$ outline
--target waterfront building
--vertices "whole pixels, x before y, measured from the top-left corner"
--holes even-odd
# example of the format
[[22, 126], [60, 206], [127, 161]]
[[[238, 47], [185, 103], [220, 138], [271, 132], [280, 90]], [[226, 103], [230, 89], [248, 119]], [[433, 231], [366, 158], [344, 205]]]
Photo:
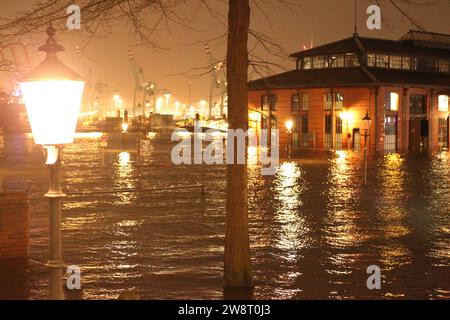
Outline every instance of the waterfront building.
[[[281, 150], [292, 140], [294, 149], [305, 148], [314, 148], [326, 150], [347, 149], [360, 149], [363, 145], [364, 125], [362, 119], [367, 111], [372, 119], [369, 142], [370, 149], [380, 151], [415, 151], [436, 150], [449, 147], [450, 48], [450, 35], [415, 31], [410, 31], [397, 41], [363, 37], [356, 34], [348, 38], [291, 54], [296, 61], [296, 68], [290, 71], [249, 82], [249, 111], [250, 127], [267, 128], [269, 124], [280, 129], [280, 138]], [[293, 138], [289, 139], [284, 124], [289, 120], [294, 120]]]

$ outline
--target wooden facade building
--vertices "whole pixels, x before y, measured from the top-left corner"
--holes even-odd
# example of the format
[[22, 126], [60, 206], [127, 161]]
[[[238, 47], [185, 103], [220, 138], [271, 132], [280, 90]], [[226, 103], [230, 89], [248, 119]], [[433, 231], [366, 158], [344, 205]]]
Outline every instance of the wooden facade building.
[[362, 37], [356, 34], [349, 38], [292, 54], [297, 63], [294, 70], [249, 82], [249, 115], [250, 127], [267, 128], [270, 122], [272, 126], [279, 129], [281, 150], [290, 140], [284, 124], [291, 119], [294, 123], [292, 142], [295, 148], [312, 148], [329, 150], [344, 149], [360, 149], [363, 145], [364, 128], [362, 119], [367, 111], [372, 119], [369, 142], [371, 149], [379, 151], [412, 151], [435, 150], [449, 147], [450, 48], [450, 35], [415, 31], [410, 31], [397, 41]]

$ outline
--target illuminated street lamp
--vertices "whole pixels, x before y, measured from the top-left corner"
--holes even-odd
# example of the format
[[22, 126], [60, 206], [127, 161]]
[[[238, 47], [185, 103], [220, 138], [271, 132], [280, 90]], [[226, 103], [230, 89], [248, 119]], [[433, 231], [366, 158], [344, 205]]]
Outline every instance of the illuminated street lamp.
[[166, 109], [167, 111], [165, 112], [169, 113], [170, 112], [169, 109], [169, 102], [171, 95], [171, 93], [169, 91], [165, 90], [164, 96], [166, 100]]
[[371, 119], [367, 110], [366, 114], [362, 120], [363, 120], [364, 124], [364, 185], [367, 185], [367, 142], [369, 135], [370, 137]]
[[287, 130], [288, 136], [288, 150], [287, 154], [289, 159], [291, 158], [292, 154], [292, 140], [293, 131], [292, 131], [294, 124], [292, 120], [287, 120], [285, 124]]
[[61, 191], [59, 172], [61, 160], [60, 153], [62, 145], [73, 142], [75, 134], [77, 120], [81, 104], [84, 82], [77, 74], [66, 66], [57, 58], [56, 53], [65, 49], [54, 40], [55, 29], [50, 25], [46, 31], [48, 38], [45, 44], [38, 49], [42, 52], [46, 52], [46, 56], [42, 63], [25, 78], [20, 84], [35, 143], [43, 145], [47, 152], [47, 163], [50, 173], [50, 183], [49, 190], [45, 197], [49, 198], [50, 218], [50, 259], [47, 265], [50, 271], [49, 291], [49, 299], [58, 300], [64, 299], [61, 280], [64, 266], [62, 257], [61, 213], [62, 199], [66, 195]]

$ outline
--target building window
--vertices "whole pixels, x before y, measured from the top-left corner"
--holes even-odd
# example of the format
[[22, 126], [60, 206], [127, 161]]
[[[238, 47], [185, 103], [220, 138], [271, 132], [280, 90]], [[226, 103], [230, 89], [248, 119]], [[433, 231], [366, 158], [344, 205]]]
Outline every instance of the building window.
[[312, 58], [310, 57], [304, 57], [303, 60], [303, 69], [311, 69], [312, 67]]
[[337, 55], [335, 56], [330, 56], [329, 59], [329, 67], [332, 68], [340, 68], [345, 66], [345, 60], [343, 55]]
[[438, 143], [441, 148], [448, 148], [448, 139], [449, 135], [448, 130], [448, 120], [444, 118], [439, 118], [438, 133]]
[[450, 62], [449, 60], [441, 59], [438, 62], [439, 66], [438, 67], [439, 72], [448, 73], [449, 73], [450, 69]]
[[399, 107], [399, 94], [394, 92], [390, 92], [386, 94], [385, 99], [385, 110], [390, 111], [398, 111]]
[[437, 70], [436, 66], [437, 64], [437, 60], [433, 58], [425, 57], [419, 57], [417, 60], [417, 70], [422, 71], [429, 71], [433, 72]]
[[269, 102], [268, 95], [263, 95], [261, 98], [261, 110], [266, 111], [270, 110], [269, 109]]
[[277, 95], [273, 94], [266, 94], [268, 95], [263, 95], [261, 99], [261, 110], [266, 111], [268, 111], [270, 105], [270, 110], [272, 111], [276, 111], [277, 109]]
[[346, 67], [350, 67], [359, 66], [359, 62], [357, 57], [356, 55], [352, 53], [349, 53], [345, 55], [345, 65]]
[[424, 95], [411, 95], [410, 98], [410, 114], [417, 114], [421, 115], [427, 113], [426, 102], [426, 96]]
[[272, 111], [276, 111], [277, 109], [277, 95], [273, 94], [271, 95], [270, 96], [270, 106]]
[[402, 69], [405, 70], [410, 70], [411, 68], [411, 58], [409, 57], [402, 57]]
[[315, 56], [317, 57], [313, 57], [312, 67], [315, 69], [322, 69], [324, 66], [324, 57], [322, 56]]
[[390, 68], [393, 69], [401, 69], [402, 67], [402, 57], [400, 56], [390, 56]]
[[388, 151], [395, 151], [397, 148], [397, 117], [395, 116], [386, 116], [384, 121], [385, 129], [384, 145], [384, 149]]
[[338, 110], [342, 110], [344, 106], [344, 98], [342, 94], [340, 93], [335, 93], [335, 109]]
[[368, 66], [372, 67], [376, 67], [376, 54], [370, 53], [367, 56], [367, 60]]
[[331, 111], [332, 109], [333, 101], [333, 97], [332, 93], [326, 93], [325, 96], [325, 110], [327, 111]]
[[335, 131], [336, 129], [336, 134], [342, 134], [343, 132], [343, 121], [340, 116], [336, 117], [336, 126]]
[[438, 98], [438, 110], [441, 112], [449, 112], [449, 96], [445, 95], [439, 95]]
[[325, 133], [327, 134], [331, 134], [332, 132], [332, 116], [330, 115], [326, 115], [325, 118]]
[[376, 66], [382, 68], [388, 68], [389, 66], [389, 56], [387, 55], [377, 54], [376, 57]]
[[298, 112], [300, 107], [300, 96], [297, 92], [296, 94], [293, 94], [291, 98], [291, 108], [292, 112]]
[[309, 130], [308, 115], [305, 114], [301, 116], [301, 145], [304, 146], [308, 146], [308, 138]]
[[309, 109], [309, 97], [308, 93], [302, 93], [301, 96], [301, 107], [302, 111], [308, 111]]

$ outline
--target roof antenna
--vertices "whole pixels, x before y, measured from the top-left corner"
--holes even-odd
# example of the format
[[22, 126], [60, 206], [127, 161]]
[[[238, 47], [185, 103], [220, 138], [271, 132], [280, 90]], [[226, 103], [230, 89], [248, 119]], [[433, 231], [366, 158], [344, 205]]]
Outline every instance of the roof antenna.
[[355, 0], [354, 3], [354, 34], [357, 35], [357, 0]]

